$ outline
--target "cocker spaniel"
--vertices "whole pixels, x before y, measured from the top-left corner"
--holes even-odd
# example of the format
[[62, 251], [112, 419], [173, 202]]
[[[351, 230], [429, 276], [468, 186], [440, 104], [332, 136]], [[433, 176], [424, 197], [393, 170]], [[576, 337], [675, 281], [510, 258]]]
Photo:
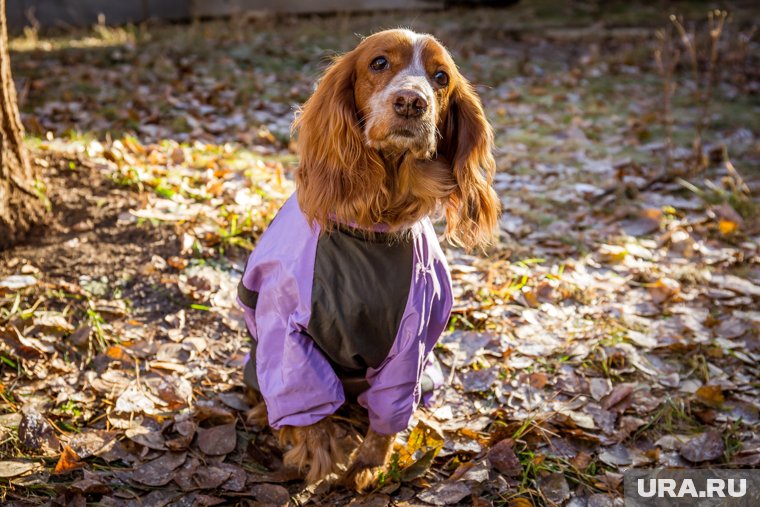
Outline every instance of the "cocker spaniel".
[[[390, 457], [395, 434], [406, 429], [419, 402], [428, 400], [444, 379], [431, 351], [447, 324], [453, 303], [449, 269], [430, 219], [445, 216], [447, 239], [468, 249], [491, 241], [500, 211], [499, 199], [491, 186], [495, 165], [492, 153], [493, 135], [479, 99], [470, 83], [462, 76], [447, 50], [432, 36], [399, 29], [373, 34], [331, 64], [294, 122], [300, 161], [296, 176], [296, 193], [286, 202], [259, 241], [246, 266], [238, 294], [254, 345], [245, 369], [246, 384], [261, 394], [265, 403], [254, 409], [250, 417], [264, 417], [279, 433], [286, 465], [297, 466], [311, 483], [336, 472], [339, 483], [361, 491], [373, 486]], [[355, 400], [368, 411], [370, 428], [363, 440], [346, 460], [332, 415], [347, 400]]]

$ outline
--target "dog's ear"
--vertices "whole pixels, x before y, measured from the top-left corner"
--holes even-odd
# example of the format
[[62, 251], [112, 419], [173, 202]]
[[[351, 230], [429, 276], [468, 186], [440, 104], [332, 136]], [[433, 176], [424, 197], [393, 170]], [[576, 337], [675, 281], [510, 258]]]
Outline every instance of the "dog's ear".
[[328, 226], [330, 213], [334, 213], [338, 219], [363, 219], [366, 206], [365, 190], [376, 184], [375, 179], [383, 177], [382, 169], [365, 145], [354, 100], [356, 51], [352, 51], [335, 59], [319, 82], [316, 90], [303, 106], [292, 127], [293, 132], [298, 134], [297, 143], [300, 161], [296, 176], [298, 201], [302, 211], [311, 222], [315, 221], [324, 227]]
[[483, 246], [491, 243], [495, 234], [501, 207], [499, 199], [492, 187], [495, 164], [492, 152], [493, 146], [493, 133], [484, 113], [480, 100], [470, 83], [464, 78], [460, 76], [450, 99], [445, 117], [439, 129], [442, 137], [438, 153], [450, 161], [456, 182], [456, 188], [449, 198], [446, 208], [447, 227], [446, 234], [451, 241], [468, 249], [479, 245]]

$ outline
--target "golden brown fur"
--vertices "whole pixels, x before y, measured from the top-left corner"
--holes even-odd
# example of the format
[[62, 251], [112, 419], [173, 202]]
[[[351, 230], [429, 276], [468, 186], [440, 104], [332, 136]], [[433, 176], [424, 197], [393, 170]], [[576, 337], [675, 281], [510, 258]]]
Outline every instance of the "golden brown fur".
[[[378, 79], [366, 70], [367, 63], [377, 52], [391, 56], [394, 48], [399, 58], [409, 60], [411, 51], [404, 39], [406, 31], [392, 30], [373, 35], [364, 40], [352, 51], [336, 59], [322, 78], [316, 91], [304, 105], [293, 126], [298, 135], [300, 163], [296, 177], [299, 205], [308, 218], [315, 221], [324, 229], [330, 229], [335, 220], [370, 227], [377, 224], [386, 224], [393, 230], [435, 213], [439, 205], [445, 209], [448, 239], [467, 248], [488, 243], [496, 227], [500, 206], [498, 198], [491, 187], [495, 166], [492, 154], [493, 135], [478, 98], [469, 82], [460, 74], [446, 50], [430, 36], [426, 36], [423, 59], [449, 72], [450, 81], [446, 89], [436, 90], [437, 114], [434, 125], [440, 136], [437, 148], [426, 159], [411, 150], [399, 153], [390, 148], [381, 152], [369, 146], [383, 142], [362, 131], [362, 126], [376, 111], [371, 110], [373, 93], [379, 87], [386, 86], [393, 75], [389, 72], [383, 81], [372, 83]], [[426, 170], [432, 165], [436, 171]]]
[[365, 492], [375, 485], [379, 473], [383, 471], [391, 456], [395, 435], [385, 435], [377, 433], [370, 429], [361, 444], [352, 455], [349, 461], [350, 465], [339, 481], [341, 485], [359, 492]]
[[345, 454], [340, 439], [341, 435], [338, 427], [328, 417], [314, 424], [304, 427], [286, 426], [279, 431], [279, 441], [281, 446], [290, 448], [283, 455], [283, 463], [302, 472], [307, 471], [306, 478], [307, 483], [313, 483], [330, 475], [339, 472], [345, 462]]
[[[446, 234], [450, 240], [468, 249], [489, 243], [495, 230], [500, 209], [499, 199], [491, 187], [495, 166], [492, 154], [493, 135], [479, 99], [470, 83], [461, 75], [448, 52], [433, 37], [402, 30], [389, 30], [366, 38], [352, 51], [336, 59], [327, 70], [314, 93], [304, 105], [292, 128], [297, 135], [300, 163], [296, 177], [298, 202], [305, 215], [327, 232], [338, 222], [349, 223], [368, 229], [380, 224], [399, 232], [423, 218], [443, 212], [447, 223]], [[307, 427], [285, 427], [280, 432], [280, 442], [289, 448], [284, 456], [285, 463], [307, 473], [306, 480], [313, 482], [343, 470], [345, 458], [335, 426], [329, 417]], [[389, 459], [395, 435], [380, 435], [370, 429], [362, 443], [352, 455], [338, 483], [360, 491], [370, 488]], [[414, 115], [402, 114], [391, 101], [398, 90], [426, 100]], [[250, 421], [260, 421], [263, 413], [260, 406], [250, 413]], [[387, 61], [388, 67], [377, 70], [372, 64], [380, 56]], [[436, 77], [441, 71], [447, 75], [445, 84]]]

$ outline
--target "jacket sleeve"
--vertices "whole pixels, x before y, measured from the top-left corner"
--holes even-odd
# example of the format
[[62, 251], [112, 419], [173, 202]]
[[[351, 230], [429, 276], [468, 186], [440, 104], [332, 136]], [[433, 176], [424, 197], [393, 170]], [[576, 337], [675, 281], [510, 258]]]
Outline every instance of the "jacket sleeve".
[[[370, 388], [359, 397], [359, 402], [368, 410], [371, 428], [378, 433], [385, 434], [397, 433], [407, 428], [420, 399], [420, 387], [419, 382], [426, 357], [425, 344], [411, 336], [404, 340], [400, 340], [405, 346], [396, 351], [392, 351], [390, 355], [378, 369], [368, 371], [367, 378]], [[411, 332], [411, 323], [402, 322], [402, 326]], [[418, 316], [406, 316], [413, 318]]]
[[266, 402], [270, 426], [276, 429], [286, 425], [297, 426], [308, 426], [335, 412], [345, 401], [342, 386], [326, 359], [316, 347], [312, 339], [299, 331], [290, 318], [284, 327], [277, 324], [258, 325], [262, 338], [258, 346], [262, 353], [257, 353], [256, 362], [261, 392]]
[[[425, 270], [421, 276], [426, 280], [417, 282], [417, 292], [411, 295], [399, 327], [399, 333], [388, 357], [379, 368], [367, 370], [367, 380], [371, 387], [359, 397], [359, 403], [369, 411], [370, 425], [375, 432], [386, 434], [397, 433], [407, 428], [422, 396], [420, 382], [423, 372], [428, 371], [434, 386], [439, 387], [443, 381], [439, 366], [436, 370], [431, 360], [432, 350], [446, 326], [452, 306], [450, 283], [445, 263], [433, 269]], [[425, 395], [426, 401], [431, 401], [432, 395]]]
[[[434, 386], [442, 384], [442, 374], [431, 366], [430, 355], [435, 345], [447, 325], [453, 302], [450, 277], [445, 259], [441, 253], [425, 260], [423, 251], [415, 254], [415, 271], [408, 302], [400, 324], [397, 336], [388, 358], [376, 369], [368, 369], [366, 378], [371, 387], [359, 397], [360, 404], [368, 409], [371, 428], [378, 433], [391, 434], [399, 432], [407, 428], [421, 398], [421, 387], [420, 382], [423, 372], [428, 369]], [[433, 229], [429, 226], [429, 244], [437, 246], [437, 242]]]
[[245, 299], [240, 298], [248, 328], [256, 342], [256, 375], [261, 393], [266, 403], [270, 426], [276, 429], [286, 425], [299, 426], [310, 425], [335, 412], [345, 401], [343, 387], [330, 364], [305, 331], [310, 320], [314, 254], [316, 250], [317, 234], [309, 229], [292, 197], [285, 205], [260, 240], [246, 267], [242, 282], [245, 290], [256, 293], [255, 308], [247, 307]]

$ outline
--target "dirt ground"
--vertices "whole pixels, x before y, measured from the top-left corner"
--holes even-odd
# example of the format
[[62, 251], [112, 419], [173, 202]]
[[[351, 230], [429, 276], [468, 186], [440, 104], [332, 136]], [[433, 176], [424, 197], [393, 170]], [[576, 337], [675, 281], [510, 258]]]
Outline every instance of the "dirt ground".
[[[760, 356], [760, 202], [760, 80], [754, 6], [737, 1], [719, 38], [719, 58], [710, 64], [706, 7], [698, 3], [669, 4], [694, 36], [696, 68], [663, 7], [618, 3], [563, 6], [540, 0], [505, 10], [477, 9], [350, 16], [256, 18], [116, 28], [99, 25], [85, 32], [41, 35], [32, 30], [11, 42], [13, 69], [32, 156], [42, 168], [50, 206], [49, 220], [33, 232], [26, 244], [0, 254], [0, 501], [5, 505], [353, 505], [357, 506], [488, 505], [622, 506], [623, 472], [630, 468], [760, 466], [758, 363]], [[247, 255], [282, 202], [293, 191], [294, 145], [288, 137], [294, 109], [308, 97], [329, 56], [355, 46], [358, 35], [400, 25], [435, 34], [449, 49], [480, 95], [496, 134], [497, 188], [504, 206], [499, 244], [471, 255], [444, 244], [454, 280], [456, 302], [450, 325], [435, 351], [449, 380], [432, 408], [418, 410], [410, 428], [397, 439], [393, 463], [376, 492], [362, 496], [324, 484], [307, 487], [283, 463], [271, 431], [247, 425], [243, 415], [249, 406], [242, 387], [242, 365], [249, 341], [233, 296]], [[345, 406], [340, 415], [349, 434], [361, 434], [368, 422], [358, 409]], [[702, 157], [694, 157], [694, 133], [702, 129]], [[671, 79], [663, 69], [677, 52], [680, 58]], [[675, 86], [670, 100], [662, 94], [667, 82]]]

